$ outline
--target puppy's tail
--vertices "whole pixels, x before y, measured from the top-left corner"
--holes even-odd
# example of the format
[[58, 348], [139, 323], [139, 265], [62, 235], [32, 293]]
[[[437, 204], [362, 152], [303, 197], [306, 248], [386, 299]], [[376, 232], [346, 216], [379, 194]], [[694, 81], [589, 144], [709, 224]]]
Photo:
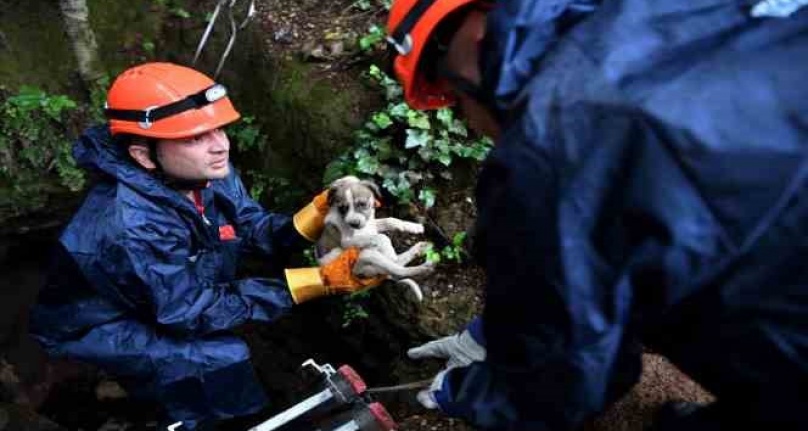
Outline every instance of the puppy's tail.
[[423, 294], [419, 286], [414, 280], [407, 278], [396, 280], [396, 284], [401, 284], [409, 287], [420, 303], [423, 299]]

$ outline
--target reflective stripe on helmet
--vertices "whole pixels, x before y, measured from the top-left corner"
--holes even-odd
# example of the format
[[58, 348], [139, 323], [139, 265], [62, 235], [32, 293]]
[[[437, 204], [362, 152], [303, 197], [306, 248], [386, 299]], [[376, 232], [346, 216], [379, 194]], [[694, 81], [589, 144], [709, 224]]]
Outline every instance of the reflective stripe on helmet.
[[434, 4], [435, 0], [419, 0], [407, 14], [392, 33], [386, 40], [397, 50], [400, 55], [407, 55], [412, 49], [412, 39], [409, 33], [419, 21], [423, 14]]

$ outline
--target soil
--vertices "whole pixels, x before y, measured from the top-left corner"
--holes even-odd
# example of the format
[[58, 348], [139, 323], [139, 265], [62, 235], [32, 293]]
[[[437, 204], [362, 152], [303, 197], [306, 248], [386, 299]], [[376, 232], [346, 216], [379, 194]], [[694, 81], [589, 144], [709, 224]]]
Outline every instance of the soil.
[[367, 55], [360, 52], [359, 39], [365, 35], [373, 24], [383, 26], [386, 15], [385, 10], [374, 3], [365, 11], [356, 6], [361, 2], [344, 0], [329, 2], [322, 2], [314, 0], [269, 0], [258, 5], [258, 17], [265, 35], [266, 49], [271, 56], [291, 58], [296, 57], [320, 64], [319, 70], [338, 85], [342, 78], [340, 74], [353, 65], [365, 60]]

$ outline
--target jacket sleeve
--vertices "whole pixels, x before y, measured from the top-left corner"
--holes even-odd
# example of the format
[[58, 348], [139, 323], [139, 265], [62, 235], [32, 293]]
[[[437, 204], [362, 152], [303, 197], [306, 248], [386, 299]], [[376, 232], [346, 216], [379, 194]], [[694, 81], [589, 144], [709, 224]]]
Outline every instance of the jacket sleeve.
[[179, 336], [201, 335], [234, 328], [248, 320], [272, 321], [286, 312], [293, 305], [286, 285], [277, 279], [249, 278], [222, 283], [215, 283], [209, 274], [216, 272], [209, 267], [216, 264], [204, 250], [192, 255], [186, 241], [166, 231], [158, 232], [143, 228], [108, 246], [98, 263], [106, 283], [119, 293], [121, 299], [145, 319], [152, 321], [165, 330]]
[[287, 255], [292, 252], [299, 251], [311, 243], [295, 229], [291, 215], [269, 212], [254, 200], [249, 195], [235, 169], [231, 169], [231, 174], [224, 181], [223, 187], [217, 191], [218, 204], [226, 210], [234, 221], [236, 229], [245, 239], [244, 250], [258, 252], [270, 258]]
[[596, 139], [587, 134], [591, 145], [574, 147], [571, 134], [551, 145], [539, 143], [518, 126], [513, 128], [488, 159], [478, 185], [479, 231], [476, 244], [487, 278], [483, 324], [488, 354], [485, 361], [451, 371], [445, 380], [449, 387], [438, 402], [448, 414], [465, 418], [483, 429], [566, 430], [576, 428], [626, 392], [637, 381], [641, 368], [641, 350], [638, 342], [637, 311], [664, 310], [665, 303], [683, 295], [676, 287], [699, 269], [694, 267], [720, 233], [709, 229], [705, 206], [661, 137], [665, 135], [644, 119], [603, 112], [595, 116], [602, 124], [591, 124], [594, 130], [607, 130], [611, 132]]

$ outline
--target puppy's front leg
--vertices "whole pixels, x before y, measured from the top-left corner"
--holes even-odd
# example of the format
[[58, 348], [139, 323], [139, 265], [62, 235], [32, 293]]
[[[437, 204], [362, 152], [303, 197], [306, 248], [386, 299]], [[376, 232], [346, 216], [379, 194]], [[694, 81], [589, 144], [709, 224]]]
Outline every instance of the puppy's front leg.
[[397, 256], [396, 261], [398, 264], [407, 266], [405, 265], [409, 264], [415, 258], [424, 254], [430, 244], [429, 242], [419, 242], [411, 247], [411, 248], [402, 253]]
[[414, 234], [420, 234], [424, 233], [424, 226], [418, 223], [410, 222], [391, 217], [389, 218], [376, 219], [376, 226], [379, 232], [394, 230]]

